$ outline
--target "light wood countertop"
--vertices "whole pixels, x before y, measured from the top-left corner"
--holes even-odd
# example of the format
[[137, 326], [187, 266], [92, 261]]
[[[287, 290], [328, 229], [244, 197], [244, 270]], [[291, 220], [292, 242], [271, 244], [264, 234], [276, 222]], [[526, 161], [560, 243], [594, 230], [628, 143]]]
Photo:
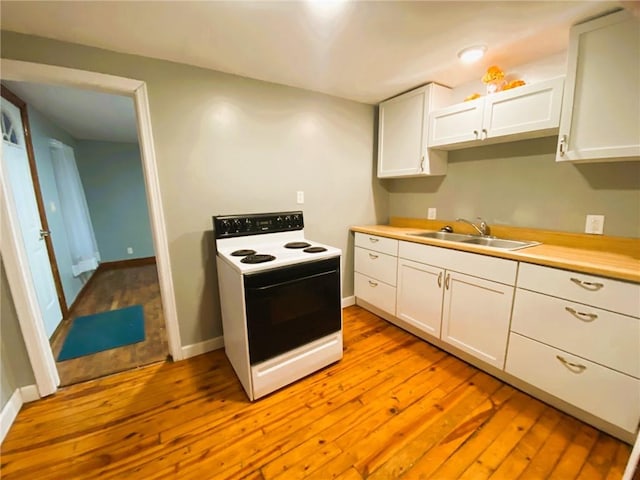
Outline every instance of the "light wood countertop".
[[500, 238], [541, 242], [541, 244], [518, 250], [505, 250], [442, 240], [414, 236], [410, 233], [436, 231], [446, 224], [452, 225], [456, 233], [472, 233], [469, 226], [461, 223], [398, 218], [392, 218], [389, 225], [352, 226], [352, 231], [419, 243], [542, 265], [640, 283], [640, 239], [617, 237], [609, 237], [538, 230], [513, 227], [495, 226], [490, 233]]

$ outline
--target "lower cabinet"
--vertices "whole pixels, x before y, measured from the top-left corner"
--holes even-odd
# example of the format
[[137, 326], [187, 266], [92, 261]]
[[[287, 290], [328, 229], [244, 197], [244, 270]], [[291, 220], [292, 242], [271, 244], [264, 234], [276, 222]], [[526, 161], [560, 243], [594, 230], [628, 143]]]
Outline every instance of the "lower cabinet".
[[405, 259], [399, 259], [398, 263], [397, 312], [396, 316], [427, 334], [440, 339], [442, 310], [444, 276], [445, 270]]
[[447, 272], [444, 283], [445, 287], [443, 310], [441, 339], [462, 350], [498, 368], [503, 370], [509, 331], [510, 318], [514, 287], [455, 272]]
[[512, 332], [509, 343], [509, 355], [506, 367], [507, 372], [573, 405], [629, 432], [636, 432], [640, 417], [640, 388], [637, 380], [631, 377], [582, 358]]

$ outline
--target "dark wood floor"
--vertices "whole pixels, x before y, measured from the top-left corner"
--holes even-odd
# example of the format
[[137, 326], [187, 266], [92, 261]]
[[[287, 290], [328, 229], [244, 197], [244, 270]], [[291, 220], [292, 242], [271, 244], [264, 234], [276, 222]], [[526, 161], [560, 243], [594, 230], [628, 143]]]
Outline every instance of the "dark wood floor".
[[513, 388], [401, 330], [356, 306], [344, 310], [345, 357], [339, 362], [254, 403], [249, 403], [222, 350], [175, 363], [165, 362], [64, 388], [52, 397], [24, 406], [3, 444], [0, 474], [3, 479], [45, 479], [107, 478], [130, 479], [394, 479], [620, 479], [631, 447]]
[[62, 386], [68, 385], [145, 365], [167, 359], [168, 349], [156, 264], [101, 270], [97, 271], [74, 307], [51, 340], [51, 346], [55, 359], [61, 350], [74, 318], [85, 315], [122, 308], [138, 304], [143, 306], [145, 322], [145, 341], [112, 349], [85, 356], [56, 363]]

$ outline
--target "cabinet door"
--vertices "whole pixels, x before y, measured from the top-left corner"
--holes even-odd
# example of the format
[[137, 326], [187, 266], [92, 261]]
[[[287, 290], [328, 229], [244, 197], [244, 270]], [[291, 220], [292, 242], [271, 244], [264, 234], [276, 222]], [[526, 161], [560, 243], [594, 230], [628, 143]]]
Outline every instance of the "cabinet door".
[[564, 79], [560, 77], [531, 85], [526, 85], [492, 95], [486, 95], [481, 135], [484, 140], [500, 137], [515, 136], [519, 139], [549, 135], [557, 133], [559, 125]]
[[505, 354], [509, 329], [510, 315], [514, 292], [514, 287], [454, 272], [447, 271], [445, 277], [445, 288], [441, 339], [462, 350], [500, 369], [504, 367]]
[[449, 96], [449, 89], [438, 85], [430, 84], [381, 103], [379, 109], [378, 177], [405, 177], [427, 175], [442, 175], [446, 173], [447, 157], [446, 152], [428, 152], [426, 146], [427, 138], [428, 114], [431, 109], [441, 107]]
[[448, 146], [481, 139], [482, 122], [483, 116], [484, 98], [480, 98], [475, 100], [470, 101], [437, 110], [430, 115], [429, 120], [429, 134], [428, 147]]
[[400, 259], [398, 265], [398, 281], [396, 315], [401, 319], [416, 327], [422, 331], [439, 339], [441, 328], [442, 298], [444, 278], [444, 270], [408, 260]]
[[632, 160], [640, 158], [640, 46], [640, 20], [624, 10], [574, 27], [571, 30], [566, 84], [563, 102], [556, 161]]

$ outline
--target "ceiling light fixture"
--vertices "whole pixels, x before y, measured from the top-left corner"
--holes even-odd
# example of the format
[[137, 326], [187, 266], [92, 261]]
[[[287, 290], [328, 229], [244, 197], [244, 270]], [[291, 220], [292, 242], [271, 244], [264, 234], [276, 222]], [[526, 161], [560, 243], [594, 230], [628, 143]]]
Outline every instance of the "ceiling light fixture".
[[462, 49], [457, 55], [463, 63], [472, 63], [482, 58], [488, 48], [484, 45], [477, 45]]

